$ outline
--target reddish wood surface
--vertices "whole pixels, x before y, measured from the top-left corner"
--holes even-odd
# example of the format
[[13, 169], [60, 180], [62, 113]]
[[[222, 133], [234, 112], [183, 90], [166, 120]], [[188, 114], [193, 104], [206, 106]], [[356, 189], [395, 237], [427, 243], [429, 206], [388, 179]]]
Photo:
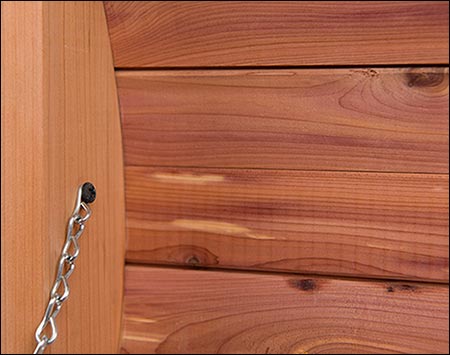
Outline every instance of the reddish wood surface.
[[126, 172], [126, 200], [128, 237], [127, 260], [133, 262], [238, 268], [281, 271], [355, 275], [366, 277], [381, 277], [448, 281], [448, 176], [427, 174], [395, 174], [275, 171], [236, 169], [169, 169], [138, 167], [127, 167]]
[[198, 271], [129, 266], [126, 269], [124, 331], [122, 339], [122, 353], [189, 353], [193, 354], [238, 353], [292, 353], [297, 354], [314, 353], [341, 354], [384, 353], [448, 353], [448, 286], [416, 283], [377, 282], [248, 273]]
[[449, 9], [448, 2], [438, 1], [375, 1], [368, 2], [354, 1], [304, 1], [298, 2], [280, 1], [264, 2], [240, 1], [234, 2], [204, 1], [150, 1], [146, 2], [130, 1], [106, 1], [105, 5], [116, 67], [177, 67], [319, 65], [339, 65], [408, 64], [420, 63], [427, 64], [448, 63], [448, 31]]
[[416, 69], [365, 69], [226, 71], [119, 71], [117, 77], [123, 124], [125, 165], [268, 168], [323, 170], [354, 170], [400, 172], [425, 172], [448, 173], [448, 70], [443, 68]]

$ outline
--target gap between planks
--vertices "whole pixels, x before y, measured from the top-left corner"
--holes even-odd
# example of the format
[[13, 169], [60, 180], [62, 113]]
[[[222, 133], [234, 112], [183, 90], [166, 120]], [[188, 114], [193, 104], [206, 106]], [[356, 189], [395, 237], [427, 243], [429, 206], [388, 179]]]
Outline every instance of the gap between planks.
[[234, 170], [245, 170], [268, 171], [281, 171], [304, 172], [336, 173], [355, 173], [370, 174], [403, 175], [424, 175], [445, 176], [449, 176], [449, 173], [419, 172], [386, 171], [368, 170], [336, 170], [314, 169], [281, 168], [259, 167], [243, 167], [221, 166], [208, 167], [202, 166], [184, 166], [172, 165], [168, 166], [164, 165], [145, 165], [133, 164], [127, 165], [126, 163], [125, 168], [133, 168], [176, 169], [201, 169], [203, 170], [208, 169], [215, 170], [213, 169]]
[[294, 275], [303, 277], [316, 279], [317, 278], [331, 280], [343, 280], [363, 282], [396, 282], [403, 283], [426, 284], [431, 286], [448, 287], [449, 285], [449, 281], [433, 280], [426, 280], [428, 279], [419, 280], [395, 278], [369, 277], [355, 276], [339, 274], [325, 274], [305, 272], [305, 273], [292, 271], [292, 272], [285, 271], [253, 269], [226, 267], [213, 267], [203, 266], [191, 267], [186, 265], [168, 264], [161, 264], [146, 262], [126, 261], [125, 268], [130, 267], [144, 267], [160, 269], [186, 270], [193, 271], [218, 272], [229, 273], [262, 275], [283, 276], [292, 276]]
[[123, 73], [141, 71], [197, 71], [220, 70], [226, 71], [229, 70], [243, 70], [241, 71], [250, 70], [298, 70], [331, 69], [369, 69], [373, 68], [384, 69], [404, 68], [402, 69], [413, 68], [448, 68], [449, 63], [442, 63], [434, 64], [430, 63], [426, 64], [406, 63], [401, 64], [384, 64], [362, 65], [303, 65], [305, 66], [297, 65], [289, 65], [259, 66], [202, 66], [156, 67], [114, 67], [115, 71]]

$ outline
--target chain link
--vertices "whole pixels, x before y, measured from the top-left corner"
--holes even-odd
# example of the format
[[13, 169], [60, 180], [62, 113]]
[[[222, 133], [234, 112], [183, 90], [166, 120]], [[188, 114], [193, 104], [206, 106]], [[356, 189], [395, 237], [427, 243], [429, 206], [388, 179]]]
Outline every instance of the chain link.
[[[50, 293], [49, 301], [42, 320], [35, 333], [35, 337], [37, 344], [33, 354], [42, 354], [48, 345], [51, 345], [56, 339], [58, 335], [56, 323], [56, 318], [59, 313], [64, 302], [67, 301], [70, 291], [68, 280], [72, 273], [75, 267], [75, 262], [79, 254], [79, 246], [78, 241], [82, 234], [85, 228], [85, 224], [91, 216], [91, 210], [87, 202], [92, 202], [95, 197], [95, 189], [92, 184], [86, 183], [79, 187], [77, 197], [75, 208], [70, 218], [68, 223], [66, 241], [63, 247], [58, 263], [57, 274]], [[48, 328], [49, 336], [43, 333]], [[86, 193], [90, 194], [90, 198], [86, 199]]]

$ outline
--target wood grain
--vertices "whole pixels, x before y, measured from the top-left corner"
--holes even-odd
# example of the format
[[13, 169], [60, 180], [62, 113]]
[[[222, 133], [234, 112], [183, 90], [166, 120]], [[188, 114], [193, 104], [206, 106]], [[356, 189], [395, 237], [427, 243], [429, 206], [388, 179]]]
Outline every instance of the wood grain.
[[286, 354], [325, 353], [329, 354], [398, 353], [448, 353], [448, 286], [416, 283], [376, 282], [248, 273], [180, 270], [148, 267], [126, 266], [124, 334], [122, 340], [122, 353], [149, 353], [234, 354], [274, 353]]
[[133, 262], [316, 273], [356, 275], [367, 277], [381, 277], [448, 281], [448, 175], [273, 171], [236, 169], [191, 169], [126, 167], [126, 202], [128, 235], [127, 260]]
[[375, 1], [371, 2], [349, 1], [330, 1], [326, 2], [308, 1], [295, 2], [283, 1], [260, 2], [242, 1], [225, 2], [213, 1], [206, 2], [200, 1], [150, 1], [146, 2], [128, 1], [104, 1], [116, 67], [202, 67], [249, 66], [350, 65], [398, 64], [448, 64], [448, 33], [449, 7], [448, 2], [432, 1]]
[[71, 294], [57, 318], [58, 339], [45, 353], [116, 353], [119, 347], [123, 286], [123, 271], [125, 243], [123, 166], [120, 123], [112, 57], [103, 6], [98, 2], [29, 2], [10, 1], [1, 3], [2, 54], [1, 65], [1, 222], [1, 353], [31, 353], [35, 346], [34, 333], [43, 316], [56, 271], [57, 261], [66, 237], [66, 225], [74, 206], [77, 188], [82, 182], [91, 181], [97, 187], [97, 199], [92, 206], [93, 214], [79, 243], [81, 249], [75, 270], [69, 281]]
[[125, 165], [221, 167], [288, 169], [448, 173], [448, 70], [443, 68], [425, 69], [365, 69], [226, 71], [121, 71], [117, 73], [118, 88], [122, 114], [125, 158]]

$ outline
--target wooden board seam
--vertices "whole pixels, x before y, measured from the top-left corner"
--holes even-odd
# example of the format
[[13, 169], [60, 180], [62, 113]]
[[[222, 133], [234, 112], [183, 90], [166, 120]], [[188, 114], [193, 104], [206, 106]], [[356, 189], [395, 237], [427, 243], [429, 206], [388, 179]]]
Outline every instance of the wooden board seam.
[[290, 277], [295, 276], [309, 278], [316, 278], [328, 280], [340, 280], [366, 282], [395, 282], [421, 285], [421, 284], [439, 287], [444, 287], [450, 285], [449, 281], [439, 280], [420, 280], [410, 279], [388, 278], [372, 277], [352, 276], [336, 274], [327, 274], [294, 272], [270, 270], [272, 271], [240, 268], [222, 267], [193, 267], [182, 265], [158, 264], [158, 263], [131, 261], [125, 261], [125, 268], [130, 267], [147, 267], [157, 269], [162, 269], [175, 270], [215, 272], [247, 274], [252, 275], [270, 275], [274, 276], [276, 275]]

